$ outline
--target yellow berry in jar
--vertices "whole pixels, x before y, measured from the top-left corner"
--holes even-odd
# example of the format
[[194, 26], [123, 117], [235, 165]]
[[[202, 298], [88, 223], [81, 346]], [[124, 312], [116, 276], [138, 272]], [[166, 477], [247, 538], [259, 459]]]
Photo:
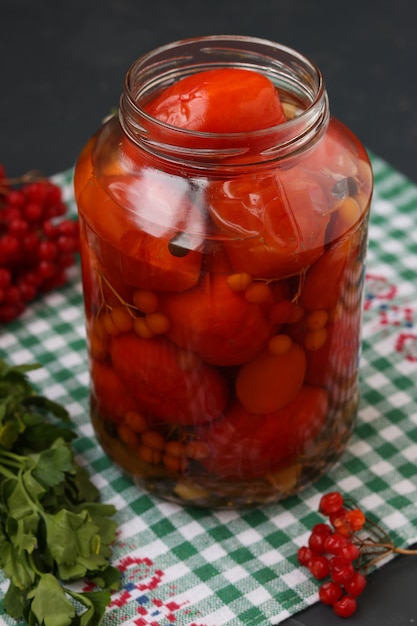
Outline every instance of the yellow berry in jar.
[[186, 459], [184, 458], [176, 457], [165, 453], [162, 457], [162, 462], [166, 469], [169, 471], [177, 473], [180, 472], [184, 472], [186, 468]]
[[260, 304], [272, 301], [272, 295], [271, 288], [266, 283], [262, 282], [258, 282], [254, 283], [251, 283], [245, 291], [245, 296], [246, 300], [252, 303]]
[[329, 316], [328, 312], [324, 309], [318, 309], [308, 314], [306, 321], [307, 328], [310, 330], [317, 330], [325, 327], [328, 321]]
[[89, 346], [91, 357], [96, 360], [101, 361], [105, 359], [107, 355], [107, 341], [92, 331], [89, 337]]
[[290, 349], [292, 344], [292, 340], [290, 336], [283, 334], [279, 334], [271, 338], [268, 343], [268, 349], [271, 354], [280, 355], [287, 353]]
[[111, 311], [110, 311], [103, 314], [101, 319], [102, 319], [103, 328], [108, 335], [116, 335], [120, 332], [113, 320], [111, 313]]
[[127, 309], [123, 306], [119, 306], [113, 308], [110, 314], [113, 324], [120, 332], [127, 332], [131, 330], [133, 326], [133, 318]]
[[343, 304], [339, 301], [334, 307], [329, 310], [328, 319], [329, 323], [333, 323], [336, 322], [341, 319], [342, 315], [343, 315], [344, 309]]
[[241, 272], [242, 273], [231, 274], [227, 279], [227, 283], [233, 291], [245, 291], [249, 286], [252, 282], [252, 277], [249, 273]]
[[158, 308], [159, 304], [158, 297], [155, 292], [149, 290], [145, 290], [137, 289], [133, 294], [133, 302], [136, 307], [142, 312], [146, 314], [155, 312]]
[[126, 424], [121, 424], [118, 428], [118, 434], [121, 441], [130, 447], [135, 447], [139, 444], [139, 440], [137, 434]]
[[153, 449], [143, 444], [138, 447], [137, 452], [138, 456], [141, 460], [145, 462], [153, 465], [157, 465], [161, 462], [162, 456], [161, 451]]
[[147, 327], [153, 334], [157, 335], [166, 333], [170, 329], [171, 323], [169, 317], [163, 313], [157, 311], [152, 313], [147, 314], [145, 319]]
[[327, 332], [326, 328], [321, 328], [316, 330], [312, 330], [306, 333], [304, 340], [304, 347], [309, 351], [314, 351], [320, 349], [326, 343], [327, 337]]
[[210, 450], [208, 444], [202, 441], [197, 440], [191, 441], [185, 445], [185, 454], [187, 458], [195, 460], [202, 460], [208, 458], [210, 454]]
[[149, 339], [154, 337], [154, 333], [151, 331], [146, 322], [146, 317], [138, 317], [134, 319], [133, 326], [135, 333], [144, 339]]
[[174, 457], [179, 458], [183, 457], [185, 454], [185, 448], [184, 444], [180, 441], [176, 440], [172, 440], [167, 442], [166, 442], [164, 450], [166, 454], [167, 454]]
[[142, 433], [146, 430], [148, 426], [147, 421], [143, 414], [137, 411], [130, 411], [125, 414], [124, 419], [124, 423], [132, 429], [136, 433]]
[[103, 321], [103, 315], [94, 318], [91, 324], [91, 334], [95, 334], [98, 337], [102, 339], [106, 339], [107, 337], [107, 332], [104, 326]]
[[352, 226], [357, 223], [361, 216], [361, 209], [357, 201], [353, 197], [348, 196], [342, 201], [338, 207], [338, 212], [340, 218], [348, 228]]
[[165, 439], [162, 434], [156, 431], [152, 430], [148, 430], [143, 432], [141, 436], [142, 443], [148, 447], [152, 449], [161, 451], [164, 450], [166, 444]]

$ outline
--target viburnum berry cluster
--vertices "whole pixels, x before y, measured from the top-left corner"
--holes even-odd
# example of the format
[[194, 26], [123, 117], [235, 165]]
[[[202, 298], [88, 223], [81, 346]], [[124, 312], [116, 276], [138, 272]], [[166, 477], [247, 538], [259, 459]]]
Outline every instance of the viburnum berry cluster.
[[75, 263], [75, 255], [79, 249], [78, 222], [63, 217], [67, 212], [67, 206], [63, 200], [61, 188], [48, 179], [41, 177], [35, 173], [30, 173], [18, 179], [7, 179], [4, 167], [0, 164], [0, 323], [7, 323], [18, 317], [25, 309], [28, 303], [41, 294], [65, 284], [67, 280], [67, 269]]
[[300, 547], [297, 554], [299, 563], [308, 568], [313, 577], [320, 581], [319, 598], [323, 604], [331, 606], [338, 617], [348, 617], [354, 614], [357, 609], [357, 600], [366, 587], [366, 574], [376, 562], [392, 553], [417, 554], [417, 550], [408, 550], [395, 547], [388, 534], [375, 522], [366, 517], [362, 510], [353, 505], [338, 490], [323, 495], [319, 504], [319, 510], [327, 519], [327, 523], [318, 523], [312, 528], [307, 545]]

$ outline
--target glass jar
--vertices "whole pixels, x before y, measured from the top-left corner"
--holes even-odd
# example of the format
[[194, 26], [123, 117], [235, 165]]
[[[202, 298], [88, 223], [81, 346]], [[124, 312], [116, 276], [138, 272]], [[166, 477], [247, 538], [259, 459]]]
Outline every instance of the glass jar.
[[[111, 117], [85, 145], [75, 169], [75, 192], [79, 213], [83, 283], [91, 385], [91, 419], [102, 449], [139, 485], [170, 501], [211, 508], [242, 507], [277, 501], [298, 492], [324, 474], [341, 455], [354, 428], [358, 402], [358, 366], [368, 218], [373, 184], [371, 167], [364, 147], [346, 127], [330, 116], [326, 91], [320, 69], [298, 52], [269, 41], [245, 37], [214, 36], [181, 41], [156, 49], [135, 62], [126, 75], [118, 116]], [[269, 78], [280, 95], [286, 122], [261, 130], [207, 133], [170, 126], [147, 113], [147, 104], [170, 85], [187, 76], [205, 70], [230, 67], [253, 70]]]

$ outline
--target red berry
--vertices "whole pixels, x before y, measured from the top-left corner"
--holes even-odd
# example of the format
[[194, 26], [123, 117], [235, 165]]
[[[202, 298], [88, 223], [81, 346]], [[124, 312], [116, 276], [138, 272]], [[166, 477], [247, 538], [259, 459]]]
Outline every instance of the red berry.
[[58, 235], [59, 231], [56, 225], [49, 218], [42, 223], [42, 230], [44, 235], [49, 239], [53, 239]]
[[24, 220], [19, 217], [16, 217], [8, 222], [8, 226], [7, 230], [9, 234], [14, 235], [18, 237], [21, 237], [27, 233], [29, 229], [28, 223]]
[[54, 205], [62, 203], [62, 193], [61, 188], [54, 184], [48, 181], [45, 189], [46, 193], [45, 202], [49, 205]]
[[333, 556], [329, 561], [329, 566], [331, 573], [332, 580], [337, 583], [343, 584], [353, 576], [355, 572], [355, 570], [351, 562], [346, 560], [339, 556]]
[[318, 532], [312, 532], [309, 538], [308, 544], [310, 548], [314, 551], [318, 553], [325, 553], [325, 542], [327, 538], [326, 534]]
[[22, 249], [25, 255], [32, 254], [37, 250], [40, 240], [37, 232], [30, 231], [22, 238]]
[[357, 604], [356, 599], [348, 595], [344, 595], [338, 600], [333, 604], [333, 609], [337, 616], [342, 617], [349, 617], [354, 614], [357, 608]]
[[330, 572], [329, 563], [328, 559], [324, 556], [315, 554], [314, 555], [310, 562], [308, 566], [310, 572], [316, 579], [320, 580], [328, 576]]
[[11, 272], [6, 268], [1, 267], [0, 270], [0, 288], [4, 289], [10, 286], [12, 278]]
[[301, 547], [300, 547], [297, 553], [298, 562], [302, 565], [308, 567], [309, 564], [313, 557], [313, 551], [309, 548], [307, 546], [303, 546]]
[[359, 509], [354, 509], [346, 512], [346, 518], [352, 531], [355, 532], [361, 530], [366, 522], [366, 518], [363, 512]]
[[341, 586], [331, 581], [329, 581], [322, 584], [319, 590], [319, 597], [322, 603], [327, 604], [325, 605], [333, 606], [336, 601], [339, 600], [343, 593], [343, 590]]
[[[50, 220], [66, 213], [67, 208], [62, 199], [61, 189], [49, 180], [41, 180], [23, 184], [17, 190], [6, 181], [2, 184], [0, 202], [0, 322], [4, 323], [14, 319], [23, 312], [27, 303], [40, 292], [45, 292], [65, 284], [67, 278], [65, 270], [75, 263], [75, 253], [79, 251], [79, 230], [77, 221], [65, 219], [58, 223]], [[0, 166], [0, 178], [2, 171], [5, 179], [4, 169]]]
[[19, 239], [15, 235], [5, 234], [0, 238], [0, 259], [3, 259], [3, 263], [8, 263], [16, 258], [19, 254], [21, 248]]
[[28, 302], [34, 299], [37, 293], [35, 286], [29, 282], [27, 282], [23, 279], [20, 279], [17, 283], [17, 287], [19, 291], [22, 301]]
[[18, 317], [22, 313], [24, 309], [24, 305], [21, 301], [19, 304], [10, 304], [4, 303], [0, 304], [0, 322], [6, 323], [12, 321]]
[[2, 220], [5, 224], [12, 222], [14, 220], [18, 220], [22, 218], [21, 212], [20, 208], [13, 206], [8, 205], [3, 209], [1, 214]]
[[348, 580], [344, 584], [345, 589], [348, 594], [354, 597], [359, 596], [364, 590], [366, 586], [367, 582], [365, 576], [359, 572], [355, 572], [353, 576]]
[[22, 211], [25, 218], [30, 222], [39, 222], [43, 215], [43, 210], [42, 205], [36, 202], [31, 201], [23, 207]]
[[341, 557], [351, 562], [357, 559], [360, 555], [360, 549], [355, 544], [350, 541], [347, 541], [346, 545], [345, 545], [341, 548], [339, 553]]
[[331, 526], [336, 527], [338, 525], [338, 521], [340, 520], [344, 520], [345, 517], [348, 511], [349, 510], [341, 506], [341, 508], [337, 510], [329, 515], [329, 522], [333, 525]]
[[50, 261], [56, 258], [58, 254], [58, 250], [57, 245], [53, 242], [48, 240], [44, 240], [39, 243], [38, 250], [38, 258], [42, 260]]
[[333, 532], [331, 527], [327, 524], [323, 523], [318, 523], [314, 525], [312, 529], [312, 533], [316, 533], [326, 535], [324, 536], [329, 536]]
[[38, 204], [42, 204], [46, 196], [47, 190], [47, 181], [38, 181], [32, 182], [26, 184], [24, 188], [25, 195], [29, 202], [33, 202]]
[[335, 492], [330, 492], [322, 496], [319, 505], [319, 511], [324, 515], [328, 516], [337, 511], [343, 506], [344, 502], [344, 498], [340, 492], [334, 491]]
[[25, 202], [25, 196], [22, 190], [9, 189], [7, 196], [7, 202], [10, 206], [19, 207], [23, 206]]
[[11, 305], [16, 305], [20, 303], [21, 303], [21, 296], [18, 288], [14, 285], [10, 285], [9, 287], [5, 289], [4, 294], [4, 298], [7, 303]]
[[37, 270], [37, 271], [44, 281], [45, 280], [52, 278], [56, 273], [57, 269], [56, 265], [49, 260], [41, 260], [38, 265]]
[[340, 555], [341, 549], [348, 543], [348, 539], [336, 532], [334, 532], [327, 537], [326, 536], [325, 545], [325, 550], [329, 553], [335, 555]]

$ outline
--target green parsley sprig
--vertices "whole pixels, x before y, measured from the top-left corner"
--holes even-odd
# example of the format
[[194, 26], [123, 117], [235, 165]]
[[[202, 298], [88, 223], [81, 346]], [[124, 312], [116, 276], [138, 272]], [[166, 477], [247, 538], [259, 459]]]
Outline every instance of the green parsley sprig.
[[[113, 506], [100, 503], [98, 491], [90, 480], [88, 473], [75, 462], [72, 441], [76, 436], [71, 427], [69, 414], [63, 406], [37, 393], [29, 380], [28, 373], [41, 366], [33, 364], [12, 367], [0, 358], [0, 567], [10, 582], [3, 603], [5, 611], [16, 620], [23, 619], [31, 626], [99, 626], [110, 600], [110, 592], [119, 588], [120, 572], [110, 564], [111, 546], [116, 534], [116, 522], [110, 518], [116, 513]], [[98, 589], [90, 592], [76, 591], [73, 583], [85, 580], [95, 583]]]

